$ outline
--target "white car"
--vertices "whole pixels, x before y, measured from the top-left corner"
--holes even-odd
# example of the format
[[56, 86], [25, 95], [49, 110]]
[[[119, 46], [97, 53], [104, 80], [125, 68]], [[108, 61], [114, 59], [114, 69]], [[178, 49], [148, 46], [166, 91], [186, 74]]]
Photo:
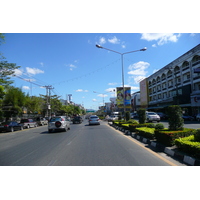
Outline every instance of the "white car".
[[95, 115], [91, 115], [89, 118], [88, 123], [89, 121], [89, 125], [96, 125], [94, 124], [99, 125], [100, 125], [100, 121], [99, 117]]
[[54, 116], [56, 117], [52, 117], [49, 121], [48, 126], [48, 130], [50, 134], [53, 131], [61, 130], [62, 131], [66, 131], [70, 129], [70, 119], [65, 116]]
[[147, 122], [151, 122], [155, 121], [160, 122], [160, 116], [154, 112], [146, 112], [146, 118]]
[[111, 122], [115, 120], [118, 120], [118, 116], [112, 115], [108, 118], [108, 121], [112, 121]]

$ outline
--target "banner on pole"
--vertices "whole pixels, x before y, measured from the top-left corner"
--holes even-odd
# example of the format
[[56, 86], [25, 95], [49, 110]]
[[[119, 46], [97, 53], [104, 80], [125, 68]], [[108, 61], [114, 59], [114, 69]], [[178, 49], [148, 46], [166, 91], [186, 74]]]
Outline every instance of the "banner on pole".
[[124, 94], [123, 91], [123, 87], [118, 87], [116, 88], [117, 90], [117, 100], [116, 98], [118, 108], [123, 108], [123, 107], [125, 103], [125, 108], [131, 108], [131, 88], [129, 87], [125, 87], [124, 90]]

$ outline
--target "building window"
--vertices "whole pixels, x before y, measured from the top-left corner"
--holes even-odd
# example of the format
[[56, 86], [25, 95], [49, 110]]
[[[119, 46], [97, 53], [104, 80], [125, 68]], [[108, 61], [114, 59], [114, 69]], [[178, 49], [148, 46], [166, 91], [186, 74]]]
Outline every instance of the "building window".
[[188, 72], [189, 73], [185, 73], [183, 76], [183, 81], [186, 81], [190, 79], [190, 73]]
[[162, 89], [165, 89], [166, 87], [166, 83], [163, 83], [162, 85]]

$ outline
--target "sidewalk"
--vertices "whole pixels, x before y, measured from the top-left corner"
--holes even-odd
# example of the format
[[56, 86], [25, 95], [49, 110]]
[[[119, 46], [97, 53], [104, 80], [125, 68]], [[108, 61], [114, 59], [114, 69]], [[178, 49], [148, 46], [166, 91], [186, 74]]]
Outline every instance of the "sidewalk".
[[200, 166], [200, 160], [194, 158], [187, 155], [179, 150], [176, 146], [168, 147], [164, 146], [164, 145], [157, 142], [158, 141], [148, 139], [138, 135], [136, 133], [126, 130], [125, 130], [121, 127], [115, 126], [112, 122], [108, 122], [108, 124], [116, 129], [121, 131], [125, 133], [125, 135], [129, 135], [135, 139], [136, 139], [141, 142], [149, 145], [157, 150], [165, 153], [171, 157], [176, 159], [182, 162], [192, 166]]

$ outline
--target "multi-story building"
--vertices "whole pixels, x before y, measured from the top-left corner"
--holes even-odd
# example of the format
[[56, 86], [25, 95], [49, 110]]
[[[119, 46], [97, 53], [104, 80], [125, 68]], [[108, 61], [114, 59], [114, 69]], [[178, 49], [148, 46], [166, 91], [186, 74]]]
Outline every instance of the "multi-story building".
[[157, 110], [165, 111], [166, 107], [170, 105], [177, 104], [181, 106], [183, 110], [189, 113], [194, 115], [200, 112], [200, 44], [199, 44], [181, 56], [164, 67], [141, 82], [140, 81], [141, 102], [146, 102], [146, 105], [144, 107], [149, 108], [147, 109], [152, 110], [159, 111]]

